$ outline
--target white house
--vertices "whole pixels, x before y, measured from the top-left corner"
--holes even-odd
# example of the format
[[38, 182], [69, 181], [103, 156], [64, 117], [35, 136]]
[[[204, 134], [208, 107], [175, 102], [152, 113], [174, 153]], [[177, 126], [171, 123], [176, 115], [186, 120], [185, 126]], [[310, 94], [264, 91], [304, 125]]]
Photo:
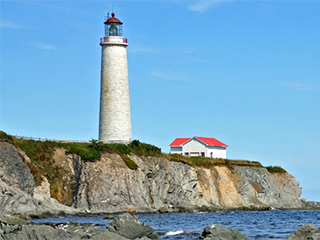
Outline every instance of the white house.
[[187, 156], [201, 156], [215, 158], [222, 158], [226, 159], [226, 149], [227, 145], [221, 142], [214, 138], [198, 137], [194, 137], [192, 138], [177, 138], [169, 145], [171, 149], [170, 150], [170, 154], [177, 154]]

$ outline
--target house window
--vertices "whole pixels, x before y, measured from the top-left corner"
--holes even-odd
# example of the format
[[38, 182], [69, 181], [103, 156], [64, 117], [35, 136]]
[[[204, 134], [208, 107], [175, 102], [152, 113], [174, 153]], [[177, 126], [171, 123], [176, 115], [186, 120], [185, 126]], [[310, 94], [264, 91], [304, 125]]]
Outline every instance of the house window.
[[213, 153], [211, 151], [210, 156], [212, 159], [213, 157]]
[[203, 156], [204, 158], [205, 154], [204, 152], [203, 152], [201, 152], [201, 156]]

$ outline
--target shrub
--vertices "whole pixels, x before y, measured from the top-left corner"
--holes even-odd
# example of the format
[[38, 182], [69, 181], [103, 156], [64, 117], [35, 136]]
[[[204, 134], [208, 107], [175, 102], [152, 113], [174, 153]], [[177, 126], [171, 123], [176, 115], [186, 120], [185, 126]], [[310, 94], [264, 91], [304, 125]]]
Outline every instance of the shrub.
[[286, 173], [287, 171], [281, 167], [279, 166], [268, 166], [266, 167], [269, 173]]
[[93, 147], [86, 143], [68, 143], [64, 146], [62, 146], [66, 149], [68, 149], [66, 152], [66, 154], [76, 154], [80, 156], [84, 161], [94, 161], [99, 159], [101, 154], [99, 150]]
[[144, 156], [161, 156], [162, 154], [161, 149], [155, 146], [150, 144], [142, 143], [138, 140], [133, 140], [128, 146], [131, 152], [137, 155]]
[[3, 131], [0, 130], [0, 139], [5, 139], [6, 140], [13, 141], [13, 137], [10, 135], [9, 135]]

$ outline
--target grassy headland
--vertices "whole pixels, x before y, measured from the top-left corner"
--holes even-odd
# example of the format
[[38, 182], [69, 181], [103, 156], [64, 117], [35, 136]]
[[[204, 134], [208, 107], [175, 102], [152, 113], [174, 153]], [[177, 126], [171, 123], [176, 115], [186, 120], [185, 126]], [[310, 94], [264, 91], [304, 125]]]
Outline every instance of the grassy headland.
[[[61, 148], [65, 149], [66, 154], [76, 154], [80, 156], [83, 161], [88, 161], [93, 162], [99, 160], [103, 152], [115, 153], [119, 154], [128, 167], [133, 170], [138, 169], [138, 165], [129, 157], [132, 154], [149, 157], [160, 157], [165, 158], [171, 161], [184, 163], [196, 167], [200, 167], [209, 168], [213, 166], [227, 166], [231, 171], [236, 166], [263, 167], [261, 163], [255, 161], [239, 160], [232, 160], [215, 158], [197, 157], [188, 157], [175, 154], [174, 155], [162, 153], [160, 148], [149, 144], [143, 143], [137, 140], [132, 141], [129, 145], [119, 144], [105, 144], [96, 140], [92, 140], [88, 143], [66, 142], [45, 141], [29, 140], [12, 136], [0, 130], [0, 139], [5, 139], [11, 142], [17, 147], [21, 148], [26, 154], [30, 158], [31, 162], [26, 161], [21, 155], [35, 179], [36, 185], [40, 185], [43, 179], [43, 176], [47, 178], [50, 184], [50, 191], [52, 196], [60, 202], [68, 205], [72, 203], [73, 193], [76, 184], [72, 176], [63, 168], [55, 164], [52, 158], [56, 148]], [[270, 166], [266, 168], [271, 173], [284, 173], [286, 171], [280, 167], [274, 166]]]

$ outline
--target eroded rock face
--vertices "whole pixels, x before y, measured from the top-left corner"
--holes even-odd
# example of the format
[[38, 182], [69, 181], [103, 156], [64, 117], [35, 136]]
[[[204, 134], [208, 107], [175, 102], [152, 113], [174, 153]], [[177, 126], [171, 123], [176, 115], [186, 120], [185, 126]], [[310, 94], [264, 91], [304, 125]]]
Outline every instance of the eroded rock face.
[[197, 186], [197, 171], [188, 165], [169, 161], [161, 158], [140, 158], [135, 156], [131, 156], [140, 167], [136, 170], [130, 170], [125, 164], [121, 158], [116, 154], [104, 153], [99, 161], [83, 163], [82, 170], [79, 181], [79, 190], [75, 202], [75, 206], [81, 208], [88, 208], [94, 211], [113, 211], [126, 209], [129, 206], [133, 206], [138, 211], [152, 211], [157, 210], [164, 206], [179, 208], [190, 208], [205, 205], [209, 206], [208, 202], [203, 199], [202, 195]]
[[46, 199], [50, 199], [51, 198], [50, 189], [50, 185], [47, 179], [48, 178], [43, 177], [43, 180], [40, 185], [35, 187], [34, 190], [34, 198], [42, 200]]
[[270, 174], [266, 168], [250, 167], [235, 167], [235, 172], [239, 178], [239, 182], [238, 186], [239, 192], [247, 206], [254, 206], [258, 205], [263, 206], [270, 206], [278, 208], [295, 208], [302, 207], [301, 201], [299, 198], [301, 194], [301, 187], [299, 187], [299, 182], [291, 175], [287, 173], [274, 173]]
[[125, 164], [119, 155], [111, 153], [104, 153], [99, 161], [85, 163], [80, 160], [81, 170], [78, 182], [78, 192], [75, 199], [74, 205], [79, 208], [95, 211], [121, 211], [132, 205], [138, 211], [157, 211], [165, 209], [169, 211], [185, 210], [203, 207], [209, 208], [214, 207], [230, 208], [245, 207], [253, 208], [270, 207], [293, 208], [302, 206], [300, 198], [301, 189], [297, 180], [291, 174], [270, 174], [265, 168], [251, 167], [240, 167], [234, 166], [232, 170], [225, 166], [216, 166], [209, 169], [201, 168], [194, 168], [184, 163], [171, 162], [164, 158], [130, 156], [140, 167], [136, 170], [130, 170]]
[[220, 225], [214, 224], [206, 227], [203, 232], [199, 239], [202, 240], [248, 240], [248, 238], [247, 238], [241, 234], [241, 233], [234, 229], [230, 229]]
[[29, 215], [30, 214], [36, 215], [40, 215], [44, 213], [49, 212], [56, 214], [60, 213], [62, 211], [68, 213], [75, 213], [79, 212], [78, 210], [71, 208], [61, 204], [59, 204], [57, 200], [51, 198], [47, 199], [37, 199], [30, 195], [20, 190], [13, 187], [9, 186], [4, 182], [0, 179], [0, 212], [17, 213]]
[[9, 186], [19, 189], [31, 195], [33, 194], [35, 184], [34, 179], [29, 169], [23, 162], [18, 153], [16, 148], [11, 144], [7, 142], [0, 142], [0, 179]]

